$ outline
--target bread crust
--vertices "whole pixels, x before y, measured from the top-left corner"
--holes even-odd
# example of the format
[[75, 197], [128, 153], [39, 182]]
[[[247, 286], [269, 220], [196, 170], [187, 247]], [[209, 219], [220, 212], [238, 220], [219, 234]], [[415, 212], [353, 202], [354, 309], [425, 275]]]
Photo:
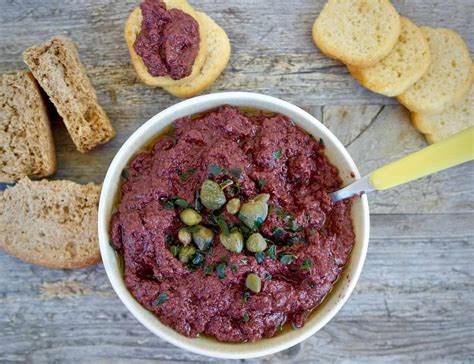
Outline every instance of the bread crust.
[[90, 183], [86, 185], [82, 185], [69, 181], [32, 181], [25, 177], [14, 186], [0, 193], [0, 249], [20, 259], [30, 263], [50, 268], [65, 269], [83, 268], [100, 262], [100, 252], [98, 243], [97, 222], [97, 213], [100, 191], [100, 186]]
[[[25, 176], [38, 177], [46, 177], [55, 173], [57, 165], [54, 143], [46, 105], [39, 86], [31, 73], [22, 71], [12, 75], [2, 75], [0, 84], [2, 88], [0, 96], [0, 108], [14, 108], [17, 114], [14, 127], [7, 127], [8, 131], [1, 131], [0, 135], [5, 133], [4, 137], [8, 139], [12, 138], [10, 142], [11, 146], [3, 145], [2, 159], [5, 164], [5, 168], [0, 169], [0, 182], [12, 183]], [[38, 153], [41, 154], [32, 166], [21, 164], [26, 160], [31, 161], [29, 154], [34, 153], [32, 148], [36, 148]], [[26, 135], [14, 137], [14, 130], [20, 126], [24, 127]], [[8, 153], [13, 153], [14, 148], [16, 153], [21, 153], [15, 158], [8, 159]], [[3, 122], [7, 121], [4, 117], [9, 118], [7, 109], [2, 117]], [[16, 149], [20, 143], [26, 144], [31, 147], [24, 147]], [[38, 135], [29, 135], [27, 130], [34, 130]], [[34, 104], [34, 109], [28, 108]], [[26, 138], [20, 142], [19, 138]], [[13, 96], [14, 100], [8, 99]]]
[[199, 26], [199, 37], [200, 35], [199, 51], [194, 61], [191, 75], [178, 80], [174, 80], [169, 76], [152, 76], [148, 71], [147, 67], [140, 56], [135, 52], [134, 45], [137, 36], [141, 29], [142, 17], [141, 9], [138, 7], [133, 10], [127, 19], [124, 31], [124, 36], [130, 55], [132, 63], [137, 74], [142, 82], [150, 86], [173, 86], [186, 83], [197, 77], [205, 61], [207, 53], [207, 48], [206, 33], [198, 15], [192, 7], [184, 0], [163, 0], [166, 4], [168, 10], [173, 8], [178, 9], [191, 16], [196, 20]]
[[86, 153], [98, 145], [106, 143], [115, 136], [115, 131], [107, 115], [99, 103], [95, 90], [80, 59], [74, 42], [69, 38], [61, 36], [55, 36], [45, 43], [31, 47], [24, 51], [23, 56], [24, 61], [30, 68], [33, 74], [56, 108], [62, 118], [77, 149], [82, 153]]
[[184, 98], [191, 97], [202, 92], [213, 84], [223, 71], [229, 62], [231, 50], [230, 42], [225, 31], [206, 14], [202, 12], [197, 12], [207, 38], [208, 46], [208, 52], [205, 63], [197, 76], [192, 80], [184, 84], [172, 86], [164, 87], [164, 89], [175, 96]]

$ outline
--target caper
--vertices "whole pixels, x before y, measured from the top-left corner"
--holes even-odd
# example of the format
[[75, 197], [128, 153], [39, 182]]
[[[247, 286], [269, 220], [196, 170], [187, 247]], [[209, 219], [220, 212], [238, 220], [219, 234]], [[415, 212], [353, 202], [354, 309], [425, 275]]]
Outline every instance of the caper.
[[185, 246], [192, 242], [192, 236], [190, 232], [185, 228], [183, 228], [178, 231], [178, 240]]
[[270, 198], [270, 196], [271, 195], [263, 193], [265, 194], [260, 194], [253, 198], [255, 199], [252, 200], [259, 201], [260, 201], [264, 203], [268, 203], [268, 202]]
[[199, 224], [202, 220], [202, 218], [200, 214], [194, 210], [190, 208], [185, 208], [180, 214], [180, 218], [183, 223], [189, 226], [191, 226]]
[[213, 231], [203, 226], [199, 225], [197, 225], [197, 230], [192, 233], [192, 237], [194, 242], [200, 250], [205, 250], [209, 247], [213, 240], [214, 236], [214, 235]]
[[229, 234], [221, 233], [220, 236], [220, 240], [223, 246], [228, 250], [232, 252], [239, 253], [242, 251], [243, 247], [243, 236], [241, 232], [237, 229], [233, 228]]
[[239, 214], [239, 218], [243, 221], [245, 225], [252, 229], [258, 228], [265, 220], [268, 214], [268, 205], [267, 203], [269, 196], [268, 194], [263, 194], [256, 196], [256, 198], [249, 201], [245, 203], [241, 206]]
[[251, 252], [255, 253], [259, 252], [263, 252], [267, 248], [267, 244], [266, 241], [263, 236], [259, 233], [252, 233], [248, 238], [246, 242], [246, 249]]
[[246, 278], [246, 286], [247, 288], [255, 293], [259, 293], [261, 290], [261, 280], [259, 276], [257, 274], [253, 273], [249, 273]]
[[226, 208], [227, 212], [231, 214], [235, 214], [239, 211], [241, 202], [240, 203], [240, 199], [236, 198], [233, 198], [227, 202]]
[[201, 187], [200, 194], [200, 198], [203, 205], [207, 208], [212, 210], [216, 210], [222, 207], [226, 202], [225, 195], [220, 186], [215, 182], [211, 180], [205, 180]]
[[179, 260], [183, 263], [187, 263], [196, 252], [195, 246], [189, 245], [181, 248], [179, 252]]

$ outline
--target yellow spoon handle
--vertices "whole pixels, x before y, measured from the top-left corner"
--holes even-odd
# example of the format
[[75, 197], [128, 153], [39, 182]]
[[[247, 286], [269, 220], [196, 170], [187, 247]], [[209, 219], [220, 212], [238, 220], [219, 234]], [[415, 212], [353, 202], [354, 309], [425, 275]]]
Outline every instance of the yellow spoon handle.
[[377, 190], [383, 190], [406, 183], [427, 175], [432, 174], [468, 161], [474, 160], [474, 126], [432, 145], [401, 159], [384, 166], [376, 170], [370, 174], [369, 179], [370, 184]]

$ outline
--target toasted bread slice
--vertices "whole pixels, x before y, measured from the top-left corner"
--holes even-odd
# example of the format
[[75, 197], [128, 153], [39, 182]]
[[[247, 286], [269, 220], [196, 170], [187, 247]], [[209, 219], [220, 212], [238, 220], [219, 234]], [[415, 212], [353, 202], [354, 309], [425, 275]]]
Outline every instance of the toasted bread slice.
[[53, 268], [79, 268], [98, 263], [100, 259], [97, 226], [97, 213], [100, 190], [100, 186], [92, 184], [82, 185], [67, 181], [38, 181], [34, 182], [25, 177], [14, 186], [0, 193], [0, 247], [10, 254], [30, 263]]
[[322, 52], [331, 57], [340, 60], [344, 63], [360, 67], [372, 66], [385, 57], [391, 52], [397, 41], [400, 33], [400, 18], [396, 10], [388, 0], [329, 0], [321, 11], [312, 28], [313, 40]]
[[140, 8], [134, 9], [128, 18], [125, 25], [124, 34], [125, 40], [131, 57], [132, 63], [138, 76], [142, 82], [150, 86], [171, 86], [183, 84], [195, 78], [199, 73], [205, 61], [207, 53], [207, 48], [206, 33], [200, 19], [194, 9], [184, 0], [164, 0], [167, 10], [175, 8], [181, 10], [195, 19], [199, 25], [199, 34], [200, 36], [199, 51], [194, 61], [191, 75], [178, 80], [174, 80], [169, 76], [155, 77], [150, 74], [147, 67], [140, 56], [134, 51], [134, 44], [137, 37], [140, 32], [143, 18]]
[[176, 96], [186, 98], [198, 94], [213, 84], [225, 68], [228, 63], [230, 58], [231, 48], [230, 42], [226, 33], [221, 27], [212, 20], [209, 16], [202, 12], [197, 12], [198, 16], [202, 22], [206, 35], [207, 43], [207, 49], [208, 53], [204, 64], [198, 75], [192, 80], [187, 83], [181, 85], [164, 87], [165, 90]]
[[30, 72], [19, 72], [15, 74], [1, 76], [0, 95], [0, 182], [14, 182], [25, 176], [45, 177], [54, 173], [56, 169], [56, 155], [46, 106], [37, 83]]
[[70, 39], [58, 36], [41, 45], [35, 46], [28, 49], [23, 53], [24, 60], [41, 86], [52, 101], [63, 120], [74, 143], [79, 151], [84, 153], [110, 140], [116, 134], [107, 115], [99, 104], [96, 93], [79, 58], [76, 47]]
[[400, 17], [401, 23], [401, 32], [398, 41], [390, 54], [373, 66], [364, 68], [348, 65], [349, 72], [364, 86], [372, 91], [391, 97], [396, 96], [402, 93], [417, 81], [427, 70], [430, 64], [430, 52], [428, 43], [420, 29], [408, 19], [404, 17]]
[[449, 29], [422, 27], [421, 29], [429, 43], [431, 56], [431, 63], [426, 73], [413, 85], [397, 97], [400, 102], [411, 111], [419, 113], [428, 114], [440, 113], [451, 104], [460, 101], [468, 91], [471, 84], [473, 75], [472, 68], [472, 61], [470, 57], [469, 51], [459, 34]]
[[442, 112], [438, 114], [427, 114], [413, 113], [411, 114], [413, 123], [420, 132], [424, 133], [426, 138], [429, 143], [435, 143], [470, 127], [474, 127], [474, 84], [471, 84], [470, 89], [463, 99], [459, 102], [450, 106]]

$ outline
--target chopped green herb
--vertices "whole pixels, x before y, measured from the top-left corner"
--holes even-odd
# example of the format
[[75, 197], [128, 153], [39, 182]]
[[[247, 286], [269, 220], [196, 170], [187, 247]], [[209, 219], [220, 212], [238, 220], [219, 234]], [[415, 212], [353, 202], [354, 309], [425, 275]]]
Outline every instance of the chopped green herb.
[[179, 207], [186, 208], [192, 207], [188, 202], [183, 199], [179, 198], [177, 198], [176, 200], [175, 198], [174, 204]]
[[191, 261], [192, 265], [197, 266], [199, 266], [203, 264], [204, 260], [204, 256], [203, 254], [198, 252], [193, 257]]
[[256, 182], [257, 186], [258, 189], [261, 190], [263, 189], [266, 183], [265, 179], [261, 178], [256, 180], [258, 181]]
[[319, 141], [320, 145], [325, 146], [325, 142], [324, 142], [323, 138], [320, 138]]
[[287, 220], [293, 218], [293, 216], [291, 214], [287, 213], [282, 209], [281, 208], [277, 208], [276, 211], [277, 216], [285, 220]]
[[221, 263], [216, 266], [216, 271], [218, 278], [223, 279], [226, 277], [225, 274], [226, 263]]
[[298, 225], [296, 221], [297, 220], [291, 219], [290, 220], [288, 224], [285, 228], [285, 230], [293, 232], [295, 232], [299, 231], [303, 229], [303, 227]]
[[221, 230], [225, 235], [229, 235], [229, 229], [223, 215], [219, 215], [215, 217], [215, 221]]
[[281, 158], [282, 156], [282, 154], [281, 150], [277, 150], [273, 152], [272, 155], [275, 160], [277, 160]]
[[212, 265], [206, 265], [204, 268], [204, 274], [207, 275], [211, 274], [213, 272], [214, 268], [214, 266]]
[[283, 324], [279, 324], [281, 325], [278, 325], [277, 329], [280, 333], [283, 329]]
[[255, 257], [257, 261], [257, 263], [261, 264], [264, 260], [264, 252], [257, 252], [256, 254], [255, 252]]
[[270, 273], [266, 273], [265, 276], [265, 280], [271, 280], [272, 279], [272, 275]]
[[227, 262], [228, 260], [228, 256], [221, 256], [220, 259], [221, 262]]
[[303, 261], [302, 265], [301, 266], [302, 269], [307, 270], [311, 268], [313, 264], [312, 260], [308, 258], [305, 258]]
[[279, 239], [283, 236], [284, 232], [283, 230], [277, 227], [272, 228], [273, 236], [275, 239]]
[[194, 167], [189, 169], [185, 172], [183, 173], [178, 173], [179, 177], [181, 182], [186, 182], [197, 170], [198, 169]]
[[129, 176], [129, 170], [125, 168], [124, 168], [121, 173], [121, 177], [127, 180]]
[[286, 241], [288, 245], [292, 245], [298, 242], [305, 242], [306, 240], [304, 236], [295, 236], [288, 238]]
[[232, 272], [235, 273], [237, 272], [237, 266], [234, 264], [230, 264], [229, 266]]
[[242, 318], [244, 322], [248, 322], [250, 318], [248, 314], [246, 312], [243, 316], [243, 318]]
[[276, 259], [276, 247], [275, 245], [271, 245], [268, 249], [267, 254], [268, 257], [274, 260]]
[[309, 281], [308, 286], [313, 289], [314, 287], [315, 289], [316, 285], [314, 282], [310, 282]]
[[159, 294], [154, 303], [155, 303], [156, 306], [158, 306], [165, 302], [169, 299], [168, 295], [166, 293], [163, 293]]
[[248, 301], [251, 296], [249, 292], [245, 291], [243, 294], [243, 301], [246, 302]]
[[166, 234], [165, 237], [165, 242], [168, 244], [174, 242], [174, 238], [172, 234]]
[[294, 261], [295, 257], [292, 253], [282, 253], [279, 258], [280, 262], [286, 265], [290, 264]]
[[225, 171], [225, 169], [220, 166], [215, 164], [210, 164], [208, 168], [208, 174], [210, 175], [217, 176], [221, 173]]
[[232, 167], [229, 171], [231, 175], [238, 179], [240, 178], [242, 172], [241, 168], [235, 167], [233, 169]]
[[170, 251], [173, 256], [177, 256], [179, 254], [180, 248], [179, 246], [173, 245], [170, 247]]
[[199, 231], [200, 229], [200, 227], [196, 225], [192, 226], [190, 226], [186, 227], [186, 230], [191, 233], [195, 233]]
[[259, 216], [260, 217], [257, 217], [254, 223], [255, 228], [259, 228], [263, 223], [264, 221], [263, 217]]
[[169, 210], [173, 210], [174, 209], [174, 205], [173, 201], [169, 200], [166, 200], [161, 203], [164, 208]]

